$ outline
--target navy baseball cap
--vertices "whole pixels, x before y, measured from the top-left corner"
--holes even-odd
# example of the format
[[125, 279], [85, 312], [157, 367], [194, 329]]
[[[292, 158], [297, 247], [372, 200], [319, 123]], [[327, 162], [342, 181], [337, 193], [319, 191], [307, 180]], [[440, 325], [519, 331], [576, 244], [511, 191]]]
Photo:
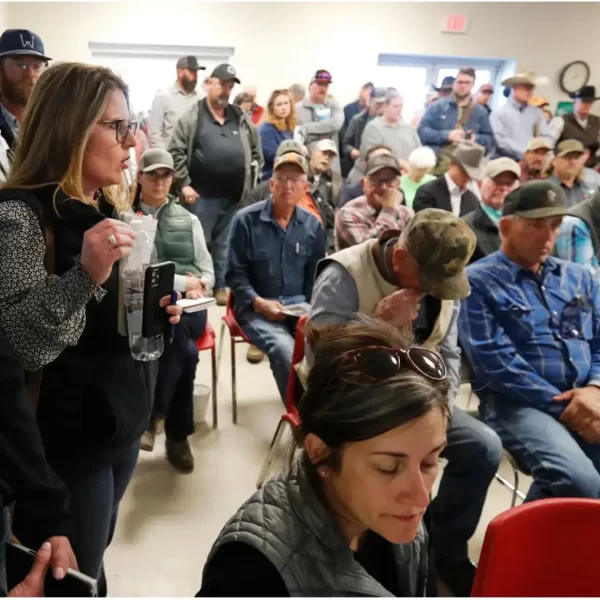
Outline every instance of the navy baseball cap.
[[38, 35], [31, 31], [23, 29], [10, 29], [4, 31], [0, 37], [0, 57], [19, 55], [24, 55], [35, 56], [47, 61], [52, 60], [45, 55], [44, 45], [41, 39]]

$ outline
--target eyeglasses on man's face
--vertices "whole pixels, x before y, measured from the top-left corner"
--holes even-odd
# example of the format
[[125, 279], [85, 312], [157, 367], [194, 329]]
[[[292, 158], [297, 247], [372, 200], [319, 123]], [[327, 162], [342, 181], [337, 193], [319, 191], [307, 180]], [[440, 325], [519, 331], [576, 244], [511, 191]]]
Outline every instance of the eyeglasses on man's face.
[[116, 134], [116, 139], [118, 143], [123, 143], [130, 132], [135, 135], [138, 125], [137, 121], [130, 121], [126, 119], [117, 119], [113, 120], [102, 120], [97, 123], [107, 126], [115, 130]]
[[7, 64], [8, 64], [16, 70], [22, 73], [29, 69], [35, 74], [39, 74], [46, 68], [48, 63], [44, 60], [31, 57], [10, 57], [10, 56], [5, 59]]
[[293, 186], [300, 186], [306, 183], [306, 179], [301, 177], [291, 177], [280, 175], [278, 175], [272, 179], [277, 183], [281, 185], [285, 185], [289, 184]]

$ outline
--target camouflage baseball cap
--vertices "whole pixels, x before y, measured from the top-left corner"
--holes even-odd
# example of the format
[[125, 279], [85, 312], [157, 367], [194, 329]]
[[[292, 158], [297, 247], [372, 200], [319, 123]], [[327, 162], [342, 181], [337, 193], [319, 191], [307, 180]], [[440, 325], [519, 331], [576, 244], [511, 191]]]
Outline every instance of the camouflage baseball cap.
[[417, 213], [411, 220], [403, 231], [404, 246], [411, 256], [415, 259], [419, 266], [422, 290], [442, 300], [455, 300], [467, 297], [471, 292], [465, 269], [476, 247], [476, 237], [466, 222], [447, 211], [436, 209], [427, 209]]
[[533, 219], [557, 216], [563, 216], [568, 214], [566, 194], [560, 186], [546, 180], [529, 181], [508, 194], [505, 199], [502, 211], [502, 216], [516, 216]]
[[290, 152], [275, 157], [273, 172], [278, 171], [276, 170], [282, 166], [292, 164], [298, 166], [304, 173], [308, 175], [308, 164], [305, 158], [301, 155], [296, 152]]

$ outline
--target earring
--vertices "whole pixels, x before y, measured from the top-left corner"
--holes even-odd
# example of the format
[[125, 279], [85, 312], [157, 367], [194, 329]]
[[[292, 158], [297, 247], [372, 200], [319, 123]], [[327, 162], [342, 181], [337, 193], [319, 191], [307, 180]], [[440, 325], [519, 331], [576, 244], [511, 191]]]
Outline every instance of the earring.
[[320, 470], [319, 468], [319, 475], [324, 478], [327, 477], [327, 470], [325, 468], [321, 468]]

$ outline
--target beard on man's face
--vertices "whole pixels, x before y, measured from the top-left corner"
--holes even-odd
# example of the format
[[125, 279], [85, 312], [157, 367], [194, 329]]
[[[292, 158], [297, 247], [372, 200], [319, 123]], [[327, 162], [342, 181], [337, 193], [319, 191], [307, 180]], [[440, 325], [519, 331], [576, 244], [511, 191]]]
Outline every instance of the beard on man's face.
[[24, 79], [20, 82], [16, 82], [10, 79], [0, 67], [0, 88], [2, 97], [14, 104], [22, 106], [26, 106], [35, 85], [35, 81], [28, 79]]
[[189, 79], [185, 77], [181, 80], [181, 82], [183, 87], [186, 92], [190, 92], [194, 91], [197, 85], [197, 79]]

